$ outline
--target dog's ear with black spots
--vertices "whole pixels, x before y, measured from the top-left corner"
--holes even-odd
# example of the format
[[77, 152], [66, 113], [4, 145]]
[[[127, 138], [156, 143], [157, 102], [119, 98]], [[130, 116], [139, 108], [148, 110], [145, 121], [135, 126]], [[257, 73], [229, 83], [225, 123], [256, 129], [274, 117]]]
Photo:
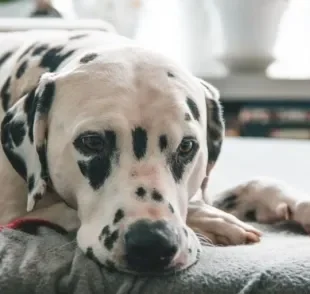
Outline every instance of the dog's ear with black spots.
[[54, 74], [47, 73], [42, 75], [37, 87], [23, 97], [8, 110], [1, 124], [1, 141], [4, 152], [11, 164], [18, 174], [24, 178], [28, 185], [27, 211], [31, 211], [34, 207], [37, 201], [41, 199], [45, 193], [49, 177], [46, 156], [47, 124], [48, 113], [52, 103], [55, 93]]
[[225, 127], [223, 115], [223, 109], [220, 103], [220, 96], [219, 92], [215, 87], [208, 83], [202, 80], [199, 80], [204, 89], [205, 95], [206, 106], [207, 116], [207, 136], [208, 158], [208, 162], [206, 172], [206, 176], [201, 186], [202, 192], [204, 196], [205, 201], [209, 202], [206, 196], [206, 192], [207, 184], [210, 172], [214, 166], [216, 162], [221, 151], [222, 143], [224, 138], [225, 132]]

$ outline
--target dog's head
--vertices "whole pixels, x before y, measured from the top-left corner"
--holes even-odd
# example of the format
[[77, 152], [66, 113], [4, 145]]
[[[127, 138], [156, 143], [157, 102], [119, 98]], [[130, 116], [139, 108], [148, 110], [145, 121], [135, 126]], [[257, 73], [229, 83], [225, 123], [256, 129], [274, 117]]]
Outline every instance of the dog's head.
[[68, 203], [77, 209], [81, 224], [77, 238], [80, 248], [103, 264], [115, 266], [120, 269], [141, 272], [168, 269], [187, 266], [196, 259], [199, 243], [192, 230], [186, 226], [188, 202], [205, 183], [204, 179], [216, 160], [220, 151], [223, 134], [223, 121], [217, 91], [210, 85], [201, 81], [162, 56], [136, 47], [126, 47], [89, 54], [70, 64], [59, 73], [48, 73], [43, 75], [36, 89], [30, 92], [9, 110], [2, 124], [2, 142], [6, 155], [19, 174], [27, 180], [29, 189], [27, 210], [31, 210], [44, 194], [48, 183]]

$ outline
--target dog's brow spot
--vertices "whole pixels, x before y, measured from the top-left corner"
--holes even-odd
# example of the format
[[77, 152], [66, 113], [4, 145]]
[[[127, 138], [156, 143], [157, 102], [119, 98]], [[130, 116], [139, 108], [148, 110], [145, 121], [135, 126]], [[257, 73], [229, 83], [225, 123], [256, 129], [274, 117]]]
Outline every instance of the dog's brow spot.
[[199, 121], [200, 117], [200, 115], [197, 105], [191, 98], [187, 97], [186, 102], [195, 120]]
[[165, 135], [161, 135], [159, 138], [159, 145], [161, 152], [165, 150], [167, 147], [168, 143], [167, 136]]
[[116, 213], [115, 212], [115, 216], [114, 219], [113, 224], [117, 224], [119, 221], [123, 219], [125, 215], [123, 210], [122, 209], [118, 209]]
[[169, 210], [172, 212], [170, 213], [174, 213], [174, 209], [171, 203], [168, 204]]
[[0, 61], [0, 66], [14, 53], [12, 52], [9, 52], [5, 53], [5, 54], [1, 56]]
[[132, 132], [132, 137], [133, 151], [135, 155], [138, 160], [144, 157], [146, 153], [147, 147], [147, 141], [148, 139], [146, 130], [140, 127], [136, 127]]
[[155, 191], [152, 192], [152, 199], [157, 202], [161, 202], [163, 201], [163, 197], [159, 192], [155, 190]]
[[24, 60], [18, 68], [16, 72], [16, 78], [18, 79], [22, 77], [26, 70], [28, 65], [28, 61], [26, 59], [25, 62]]
[[183, 229], [184, 233], [187, 238], [188, 236], [188, 232], [184, 227]]
[[189, 113], [185, 113], [185, 121], [191, 121], [191, 118]]
[[172, 72], [168, 71], [167, 73], [168, 77], [173, 77], [174, 79], [175, 76]]
[[146, 195], [146, 191], [143, 187], [139, 187], [136, 191], [136, 195], [140, 197], [141, 198], [142, 198]]
[[109, 250], [111, 250], [112, 249], [114, 244], [117, 240], [119, 236], [119, 234], [118, 230], [113, 231], [110, 235], [105, 238], [104, 242], [104, 246]]
[[110, 234], [110, 230], [109, 225], [106, 225], [102, 230], [100, 236], [102, 236], [100, 237], [105, 236]]
[[87, 63], [95, 59], [98, 55], [97, 53], [90, 53], [86, 55], [80, 59], [80, 62], [85, 64], [86, 63]]

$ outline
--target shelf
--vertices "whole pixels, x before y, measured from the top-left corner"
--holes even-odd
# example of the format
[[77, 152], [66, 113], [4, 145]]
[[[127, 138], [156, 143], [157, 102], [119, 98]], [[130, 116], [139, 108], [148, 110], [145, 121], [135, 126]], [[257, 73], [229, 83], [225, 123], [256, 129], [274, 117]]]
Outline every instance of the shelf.
[[273, 79], [260, 75], [250, 75], [237, 75], [218, 78], [208, 77], [202, 78], [208, 82], [209, 82], [220, 90], [221, 96], [223, 101], [263, 101], [274, 100], [301, 101], [310, 102], [310, 80], [282, 79]]

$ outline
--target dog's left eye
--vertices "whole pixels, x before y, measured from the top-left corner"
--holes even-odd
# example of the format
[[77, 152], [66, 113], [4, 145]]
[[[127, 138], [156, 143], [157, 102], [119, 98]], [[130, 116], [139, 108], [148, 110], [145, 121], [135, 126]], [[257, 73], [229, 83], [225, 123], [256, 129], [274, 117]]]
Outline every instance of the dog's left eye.
[[179, 155], [184, 156], [185, 156], [191, 152], [194, 149], [195, 143], [193, 139], [191, 139], [185, 138], [187, 139], [183, 139], [179, 146], [178, 151]]
[[81, 138], [81, 142], [84, 148], [82, 149], [85, 149], [90, 152], [98, 153], [103, 151], [105, 146], [105, 143], [103, 137], [99, 135], [93, 134], [91, 135], [86, 135], [82, 137]]

